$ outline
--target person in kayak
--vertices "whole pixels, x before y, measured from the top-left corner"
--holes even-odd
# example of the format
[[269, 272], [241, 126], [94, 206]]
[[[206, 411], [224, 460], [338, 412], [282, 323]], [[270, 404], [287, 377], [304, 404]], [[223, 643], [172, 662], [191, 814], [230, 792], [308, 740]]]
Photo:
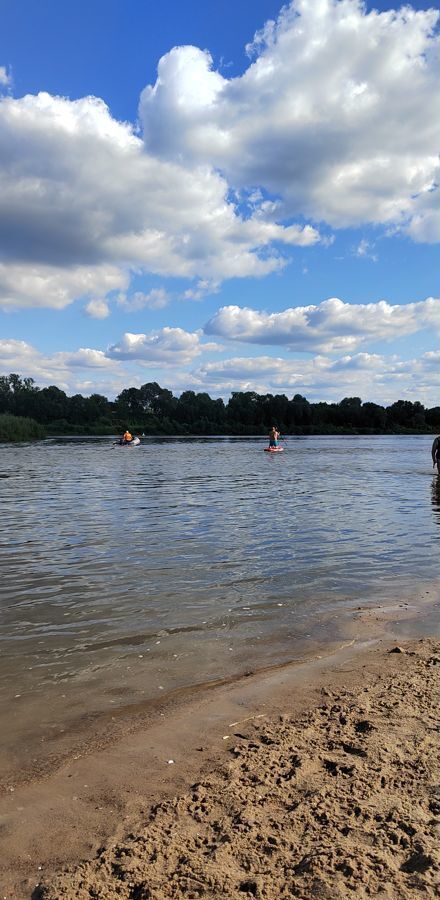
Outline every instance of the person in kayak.
[[440, 476], [440, 436], [437, 436], [434, 440], [432, 447], [432, 453], [433, 467], [437, 466], [437, 471]]
[[133, 441], [133, 437], [129, 430], [128, 429], [124, 432], [121, 443], [130, 443]]
[[272, 448], [277, 448], [278, 446], [278, 440], [280, 436], [280, 434], [277, 429], [276, 426], [273, 426], [269, 434], [269, 447]]

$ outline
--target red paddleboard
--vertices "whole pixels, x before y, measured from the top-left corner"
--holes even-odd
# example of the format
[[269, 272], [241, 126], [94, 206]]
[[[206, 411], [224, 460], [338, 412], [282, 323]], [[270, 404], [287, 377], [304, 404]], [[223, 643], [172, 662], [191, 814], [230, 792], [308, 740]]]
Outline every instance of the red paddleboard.
[[284, 448], [282, 447], [270, 447], [268, 448], [264, 448], [264, 451], [272, 453], [283, 452]]

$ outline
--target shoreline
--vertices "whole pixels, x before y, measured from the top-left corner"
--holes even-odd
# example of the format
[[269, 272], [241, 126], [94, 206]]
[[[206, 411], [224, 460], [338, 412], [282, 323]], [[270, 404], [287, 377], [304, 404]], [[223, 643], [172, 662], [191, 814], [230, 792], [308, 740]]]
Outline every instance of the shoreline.
[[[434, 633], [433, 622], [439, 621], [440, 585], [436, 583], [420, 584], [416, 596], [413, 588], [408, 588], [398, 602], [391, 601], [389, 594], [381, 597], [382, 603], [373, 597], [361, 606], [341, 608], [336, 617], [339, 622], [337, 631], [330, 637], [330, 631], [334, 629], [334, 612], [328, 613], [328, 635], [326, 640], [310, 640], [310, 647], [286, 659], [284, 654], [278, 659], [262, 664], [249, 659], [239, 670], [205, 680], [179, 684], [158, 696], [121, 703], [103, 711], [85, 710], [82, 714], [59, 723], [57, 728], [35, 736], [33, 743], [27, 738], [12, 754], [1, 752], [0, 797], [2, 792], [15, 791], [25, 785], [50, 778], [73, 759], [94, 754], [114, 745], [123, 738], [151, 728], [163, 714], [169, 715], [183, 705], [188, 706], [205, 696], [239, 684], [251, 676], [261, 680], [275, 672], [311, 663], [322, 658], [334, 658], [341, 649], [355, 644], [361, 646], [367, 641], [385, 639], [403, 640]], [[260, 643], [257, 650], [261, 653], [263, 648]], [[422, 625], [426, 618], [428, 629]]]
[[[311, 715], [327, 690], [346, 690], [347, 674], [351, 690], [358, 686], [359, 697], [365, 689], [365, 678], [375, 681], [378, 657], [389, 665], [391, 659], [401, 667], [413, 658], [407, 653], [390, 656], [387, 652], [395, 640], [383, 631], [387, 612], [372, 616], [377, 610], [361, 611], [370, 619], [378, 618], [380, 624], [364, 623], [365, 639], [363, 644], [353, 642], [327, 657], [277, 666], [227, 684], [217, 685], [170, 704], [143, 728], [127, 731], [114, 742], [95, 748], [86, 755], [76, 754], [52, 774], [6, 793], [0, 802], [2, 830], [2, 897], [29, 898], [43, 874], [53, 873], [68, 865], [77, 865], [80, 859], [93, 859], [100, 845], [121, 840], [127, 831], [142, 825], [148, 817], [148, 808], [152, 803], [168, 802], [175, 795], [188, 790], [195, 779], [219, 770], [230, 760], [231, 741], [237, 742], [236, 730], [244, 724], [273, 721], [273, 717], [288, 715], [294, 724], [305, 714]], [[423, 638], [410, 644], [431, 647], [431, 640]], [[58, 896], [88, 897], [92, 894], [63, 893]], [[40, 896], [57, 897], [48, 886]], [[117, 896], [110, 892], [101, 896]]]

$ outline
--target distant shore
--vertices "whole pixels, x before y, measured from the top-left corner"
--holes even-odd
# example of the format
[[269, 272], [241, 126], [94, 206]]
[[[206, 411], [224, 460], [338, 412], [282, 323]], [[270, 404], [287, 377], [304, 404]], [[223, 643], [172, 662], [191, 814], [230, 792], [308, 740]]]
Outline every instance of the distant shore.
[[339, 402], [309, 402], [306, 397], [295, 393], [290, 400], [285, 394], [259, 394], [254, 391], [233, 391], [226, 402], [223, 398], [212, 398], [205, 392], [183, 391], [178, 397], [155, 381], [123, 389], [113, 401], [100, 394], [66, 396], [65, 391], [53, 385], [40, 389], [32, 378], [12, 374], [0, 376], [0, 411], [12, 415], [31, 416], [53, 434], [96, 434], [123, 433], [127, 427], [133, 433], [155, 435], [184, 435], [194, 433], [199, 435], [232, 434], [266, 434], [273, 425], [283, 434], [324, 434], [433, 433], [440, 428], [440, 407], [427, 408], [419, 401], [398, 400], [386, 407], [354, 396], [342, 398]]
[[[101, 430], [92, 427], [81, 430], [75, 429], [71, 431], [62, 430], [58, 431], [50, 430], [46, 431], [45, 427], [34, 421], [13, 416], [0, 416], [0, 419], [9, 420], [2, 425], [0, 420], [0, 443], [9, 443], [65, 439], [79, 440], [83, 439], [103, 438], [114, 439], [121, 436], [113, 430], [108, 428]], [[361, 436], [365, 437], [382, 436], [404, 436], [435, 437], [440, 429], [413, 429], [379, 430], [370, 428], [358, 429], [352, 428], [302, 429], [298, 428], [293, 431], [284, 431], [284, 438], [310, 437]], [[214, 432], [171, 432], [157, 431], [144, 433], [137, 429], [133, 429], [133, 433], [140, 437], [145, 441], [159, 439], [177, 440], [182, 439], [193, 439], [197, 440], [214, 439], [227, 440], [228, 438], [246, 440], [267, 440], [267, 435], [263, 433], [246, 434], [239, 432], [218, 433]]]
[[398, 645], [375, 640], [370, 647], [347, 646], [333, 656], [275, 669], [220, 688], [169, 711], [151, 727], [89, 757], [74, 757], [54, 776], [9, 795], [9, 819], [2, 804], [2, 897], [55, 898], [177, 898], [253, 896], [273, 900], [278, 897], [320, 898], [375, 897], [409, 900], [416, 891], [432, 899], [438, 863], [433, 826], [439, 817], [435, 745], [440, 655], [439, 641], [427, 638]]
[[[413, 429], [379, 430], [367, 428], [361, 429], [348, 428], [318, 429], [310, 428], [284, 432], [284, 438], [309, 437], [335, 437], [340, 436], [379, 437], [406, 436], [433, 437], [439, 433], [440, 429]], [[114, 439], [121, 435], [110, 429], [99, 430], [92, 428], [80, 430], [76, 429], [71, 431], [45, 431], [44, 426], [39, 426], [39, 432], [26, 434], [22, 436], [12, 436], [12, 429], [0, 435], [0, 443], [35, 441], [65, 439], [79, 440], [84, 439], [103, 438]], [[228, 438], [246, 440], [268, 440], [267, 435], [263, 433], [254, 433], [248, 434], [237, 432], [218, 433], [214, 432], [167, 432], [159, 431], [144, 433], [137, 429], [133, 429], [134, 433], [145, 441], [159, 439], [177, 440], [182, 439], [193, 439], [197, 440], [214, 439], [227, 440]], [[8, 417], [12, 419], [17, 417]]]

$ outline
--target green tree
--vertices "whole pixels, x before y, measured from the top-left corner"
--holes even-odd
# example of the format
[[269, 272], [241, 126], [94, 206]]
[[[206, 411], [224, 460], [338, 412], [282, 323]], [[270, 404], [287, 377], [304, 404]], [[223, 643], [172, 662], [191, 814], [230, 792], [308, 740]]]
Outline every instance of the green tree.
[[257, 433], [261, 428], [261, 424], [258, 420], [259, 398], [258, 393], [251, 391], [246, 392], [233, 392], [226, 408], [227, 415], [226, 419], [228, 427], [236, 434]]
[[425, 417], [426, 422], [429, 427], [439, 429], [440, 427], [440, 406], [438, 406], [430, 409], [426, 410]]
[[42, 389], [35, 395], [35, 418], [42, 423], [47, 424], [60, 420], [67, 420], [69, 409], [69, 401], [65, 392], [61, 390], [55, 385], [50, 386]]

